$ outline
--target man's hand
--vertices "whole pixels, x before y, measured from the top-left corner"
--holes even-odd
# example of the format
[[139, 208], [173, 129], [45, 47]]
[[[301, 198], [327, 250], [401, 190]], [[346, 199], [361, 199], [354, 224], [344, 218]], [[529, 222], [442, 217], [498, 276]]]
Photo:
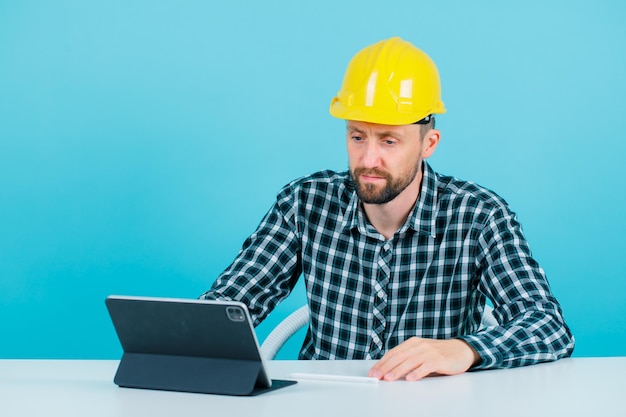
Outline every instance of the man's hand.
[[408, 381], [415, 381], [433, 373], [447, 375], [452, 375], [465, 372], [473, 365], [479, 362], [480, 358], [474, 349], [464, 341], [459, 339], [440, 340], [412, 337], [389, 351], [369, 370], [369, 376], [390, 381], [396, 380], [404, 377]]

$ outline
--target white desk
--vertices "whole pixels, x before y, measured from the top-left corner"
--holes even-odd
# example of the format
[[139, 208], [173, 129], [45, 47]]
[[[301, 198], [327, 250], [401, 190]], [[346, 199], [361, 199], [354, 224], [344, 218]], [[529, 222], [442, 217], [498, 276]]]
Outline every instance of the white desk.
[[[0, 417], [36, 416], [150, 416], [241, 416], [252, 417], [293, 415], [298, 417], [377, 416], [413, 415], [418, 416], [626, 416], [625, 393], [626, 357], [613, 358], [579, 358], [515, 369], [475, 372], [449, 377], [433, 377], [411, 383], [403, 381], [373, 384], [307, 381], [255, 397], [235, 397], [119, 388], [112, 382], [118, 361], [0, 360]], [[273, 378], [287, 378], [293, 372], [309, 372], [365, 375], [373, 362], [359, 361], [273, 361], [268, 364]]]

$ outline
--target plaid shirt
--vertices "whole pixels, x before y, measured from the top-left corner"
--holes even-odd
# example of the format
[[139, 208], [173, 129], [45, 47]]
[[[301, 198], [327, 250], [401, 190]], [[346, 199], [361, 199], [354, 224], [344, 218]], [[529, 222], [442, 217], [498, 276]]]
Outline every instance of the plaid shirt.
[[[311, 320], [299, 357], [303, 359], [378, 359], [389, 349], [414, 336], [439, 339], [461, 338], [472, 346], [483, 360], [476, 368], [511, 367], [552, 360], [571, 355], [575, 341], [563, 319], [561, 309], [551, 292], [543, 270], [532, 257], [519, 223], [504, 201], [494, 193], [475, 184], [436, 174], [425, 161], [420, 196], [404, 225], [388, 241], [367, 221], [347, 172], [323, 171], [295, 181], [285, 186], [255, 232], [246, 240], [239, 254], [202, 298], [240, 300], [248, 306], [255, 325], [261, 322], [290, 291], [301, 275], [305, 281]], [[486, 299], [493, 303], [495, 317], [500, 325], [481, 329], [480, 325]]]

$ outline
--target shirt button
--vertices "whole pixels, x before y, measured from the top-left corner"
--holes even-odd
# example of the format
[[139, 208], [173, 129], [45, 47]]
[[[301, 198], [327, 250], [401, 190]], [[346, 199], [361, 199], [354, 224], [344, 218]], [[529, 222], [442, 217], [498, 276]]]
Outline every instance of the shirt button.
[[384, 293], [382, 290], [377, 293], [377, 297], [380, 299], [383, 299], [385, 294]]
[[380, 340], [378, 336], [376, 335], [373, 336], [373, 341], [376, 343], [380, 342]]

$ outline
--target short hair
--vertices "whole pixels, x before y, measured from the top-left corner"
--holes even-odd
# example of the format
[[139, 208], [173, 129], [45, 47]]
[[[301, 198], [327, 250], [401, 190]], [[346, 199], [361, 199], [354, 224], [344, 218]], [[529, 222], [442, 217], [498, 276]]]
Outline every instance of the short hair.
[[430, 115], [414, 124], [419, 124], [420, 130], [421, 139], [423, 139], [425, 136], [430, 130], [435, 128], [435, 119], [434, 115]]

